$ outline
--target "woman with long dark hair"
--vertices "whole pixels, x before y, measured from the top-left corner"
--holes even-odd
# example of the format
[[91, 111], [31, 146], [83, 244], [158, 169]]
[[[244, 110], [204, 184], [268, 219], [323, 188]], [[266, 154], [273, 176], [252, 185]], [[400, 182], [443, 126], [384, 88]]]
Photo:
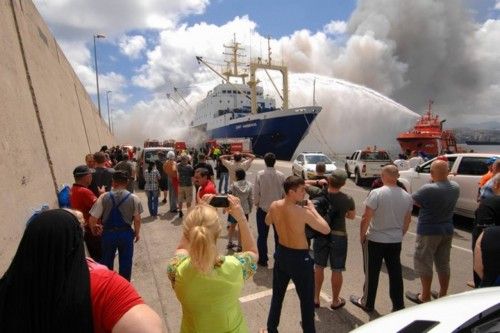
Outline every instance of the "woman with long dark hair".
[[85, 257], [82, 226], [75, 214], [68, 210], [55, 209], [39, 213], [30, 219], [15, 255], [8, 269], [0, 280], [0, 331], [6, 332], [162, 332], [162, 323], [157, 314], [145, 304], [132, 286], [117, 274]]

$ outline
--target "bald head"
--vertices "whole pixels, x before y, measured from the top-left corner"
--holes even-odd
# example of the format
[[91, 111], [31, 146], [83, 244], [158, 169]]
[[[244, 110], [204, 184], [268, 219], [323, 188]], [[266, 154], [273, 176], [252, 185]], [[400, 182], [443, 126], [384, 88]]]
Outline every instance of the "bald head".
[[382, 168], [381, 174], [384, 185], [395, 185], [399, 177], [399, 173], [398, 168], [394, 165], [387, 165]]
[[449, 174], [448, 164], [446, 161], [440, 160], [435, 160], [431, 165], [430, 171], [433, 181], [442, 181], [447, 180], [448, 172]]

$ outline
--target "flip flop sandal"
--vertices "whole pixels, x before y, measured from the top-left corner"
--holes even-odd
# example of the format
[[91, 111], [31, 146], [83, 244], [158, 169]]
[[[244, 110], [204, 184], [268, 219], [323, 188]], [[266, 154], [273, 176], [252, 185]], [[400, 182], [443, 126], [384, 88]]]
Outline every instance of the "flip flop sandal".
[[335, 306], [332, 304], [331, 303], [330, 307], [332, 310], [337, 310], [341, 308], [346, 305], [346, 300], [344, 298], [340, 297], [340, 302], [339, 304]]
[[405, 294], [406, 298], [411, 301], [417, 304], [421, 304], [424, 303], [420, 298], [420, 293], [415, 293], [408, 291]]

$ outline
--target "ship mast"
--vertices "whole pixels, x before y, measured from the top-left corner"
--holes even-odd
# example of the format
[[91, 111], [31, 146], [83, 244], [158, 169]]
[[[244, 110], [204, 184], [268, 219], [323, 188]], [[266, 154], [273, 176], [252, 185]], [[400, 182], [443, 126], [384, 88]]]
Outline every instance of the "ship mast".
[[[256, 86], [260, 81], [256, 79], [256, 75], [255, 74], [258, 69], [264, 69], [268, 75], [267, 70], [273, 70], [281, 72], [282, 76], [283, 84], [283, 89], [280, 95], [283, 101], [282, 107], [283, 111], [288, 109], [288, 71], [286, 66], [281, 66], [272, 64], [271, 53], [270, 40], [268, 37], [268, 58], [267, 63], [262, 63], [262, 58], [257, 58], [257, 62], [253, 61], [250, 62], [250, 80], [247, 84], [249, 85], [251, 92], [251, 103], [252, 101], [251, 110], [252, 114], [256, 114], [257, 112]], [[276, 88], [273, 81], [271, 80], [273, 84]]]
[[[229, 57], [229, 60], [224, 60], [227, 65], [227, 70], [222, 74], [226, 76], [226, 81], [230, 82], [229, 81], [231, 77], [236, 77], [241, 78], [243, 84], [245, 84], [245, 78], [249, 75], [245, 74], [238, 74], [238, 65], [245, 65], [237, 59], [245, 57], [245, 54], [238, 52], [245, 49], [239, 45], [242, 43], [237, 42], [235, 35], [234, 35], [232, 44], [228, 45], [223, 44], [226, 50], [223, 54]], [[231, 71], [231, 65], [233, 65], [233, 69]]]
[[432, 105], [434, 102], [433, 100], [429, 99], [428, 104], [428, 111], [427, 113], [430, 117], [431, 115], [431, 111]]
[[[236, 77], [240, 78], [245, 84], [245, 78], [249, 75], [244, 73], [240, 74], [238, 71], [238, 65], [242, 65], [244, 63], [238, 62], [238, 58], [244, 57], [244, 54], [238, 52], [244, 49], [240, 45], [242, 44], [237, 42], [235, 36], [231, 45], [224, 45], [225, 48], [230, 49], [222, 54], [230, 56], [229, 60], [225, 60], [227, 67], [226, 71], [221, 74], [216, 70], [209, 64], [200, 56], [196, 56], [196, 59], [200, 65], [201, 62], [203, 64], [218, 76], [222, 78], [226, 83], [230, 85], [241, 94], [250, 100], [250, 97], [236, 85], [231, 82], [230, 79], [232, 77]], [[231, 69], [231, 64], [233, 64], [233, 69]]]

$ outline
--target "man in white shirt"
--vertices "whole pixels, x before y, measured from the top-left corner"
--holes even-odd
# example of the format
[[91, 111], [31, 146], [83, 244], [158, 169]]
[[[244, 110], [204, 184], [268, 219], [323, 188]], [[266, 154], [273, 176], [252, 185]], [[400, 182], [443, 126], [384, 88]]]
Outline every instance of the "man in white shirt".
[[[267, 213], [272, 202], [283, 198], [285, 193], [283, 186], [285, 179], [284, 174], [274, 168], [276, 158], [273, 153], [266, 153], [264, 157], [266, 168], [257, 173], [254, 189], [254, 203], [257, 208], [256, 217], [258, 232], [257, 247], [258, 245], [259, 258], [258, 265], [265, 267], [267, 267], [268, 256], [267, 239], [269, 231], [269, 227], [265, 222]], [[278, 243], [278, 237], [275, 229], [274, 232], [275, 248]]]
[[412, 151], [410, 157], [410, 158], [408, 161], [409, 168], [414, 168], [424, 162], [424, 160], [421, 156], [420, 157], [416, 151]]
[[[221, 161], [228, 170], [229, 174], [229, 184], [231, 185], [236, 179], [235, 173], [237, 169], [242, 169], [247, 172], [251, 165], [251, 164], [255, 158], [255, 155], [248, 153], [243, 153], [237, 152], [232, 155], [224, 155], [220, 156]], [[232, 156], [233, 160], [230, 160]]]
[[366, 207], [360, 225], [360, 239], [363, 249], [365, 279], [363, 297], [352, 295], [350, 299], [353, 304], [368, 312], [373, 311], [382, 261], [385, 261], [389, 277], [390, 295], [394, 311], [404, 308], [403, 285], [402, 269], [400, 258], [402, 240], [409, 227], [413, 205], [412, 197], [396, 184], [399, 174], [397, 167], [393, 165], [388, 165], [382, 168], [381, 176], [384, 186], [371, 191], [365, 201]]

